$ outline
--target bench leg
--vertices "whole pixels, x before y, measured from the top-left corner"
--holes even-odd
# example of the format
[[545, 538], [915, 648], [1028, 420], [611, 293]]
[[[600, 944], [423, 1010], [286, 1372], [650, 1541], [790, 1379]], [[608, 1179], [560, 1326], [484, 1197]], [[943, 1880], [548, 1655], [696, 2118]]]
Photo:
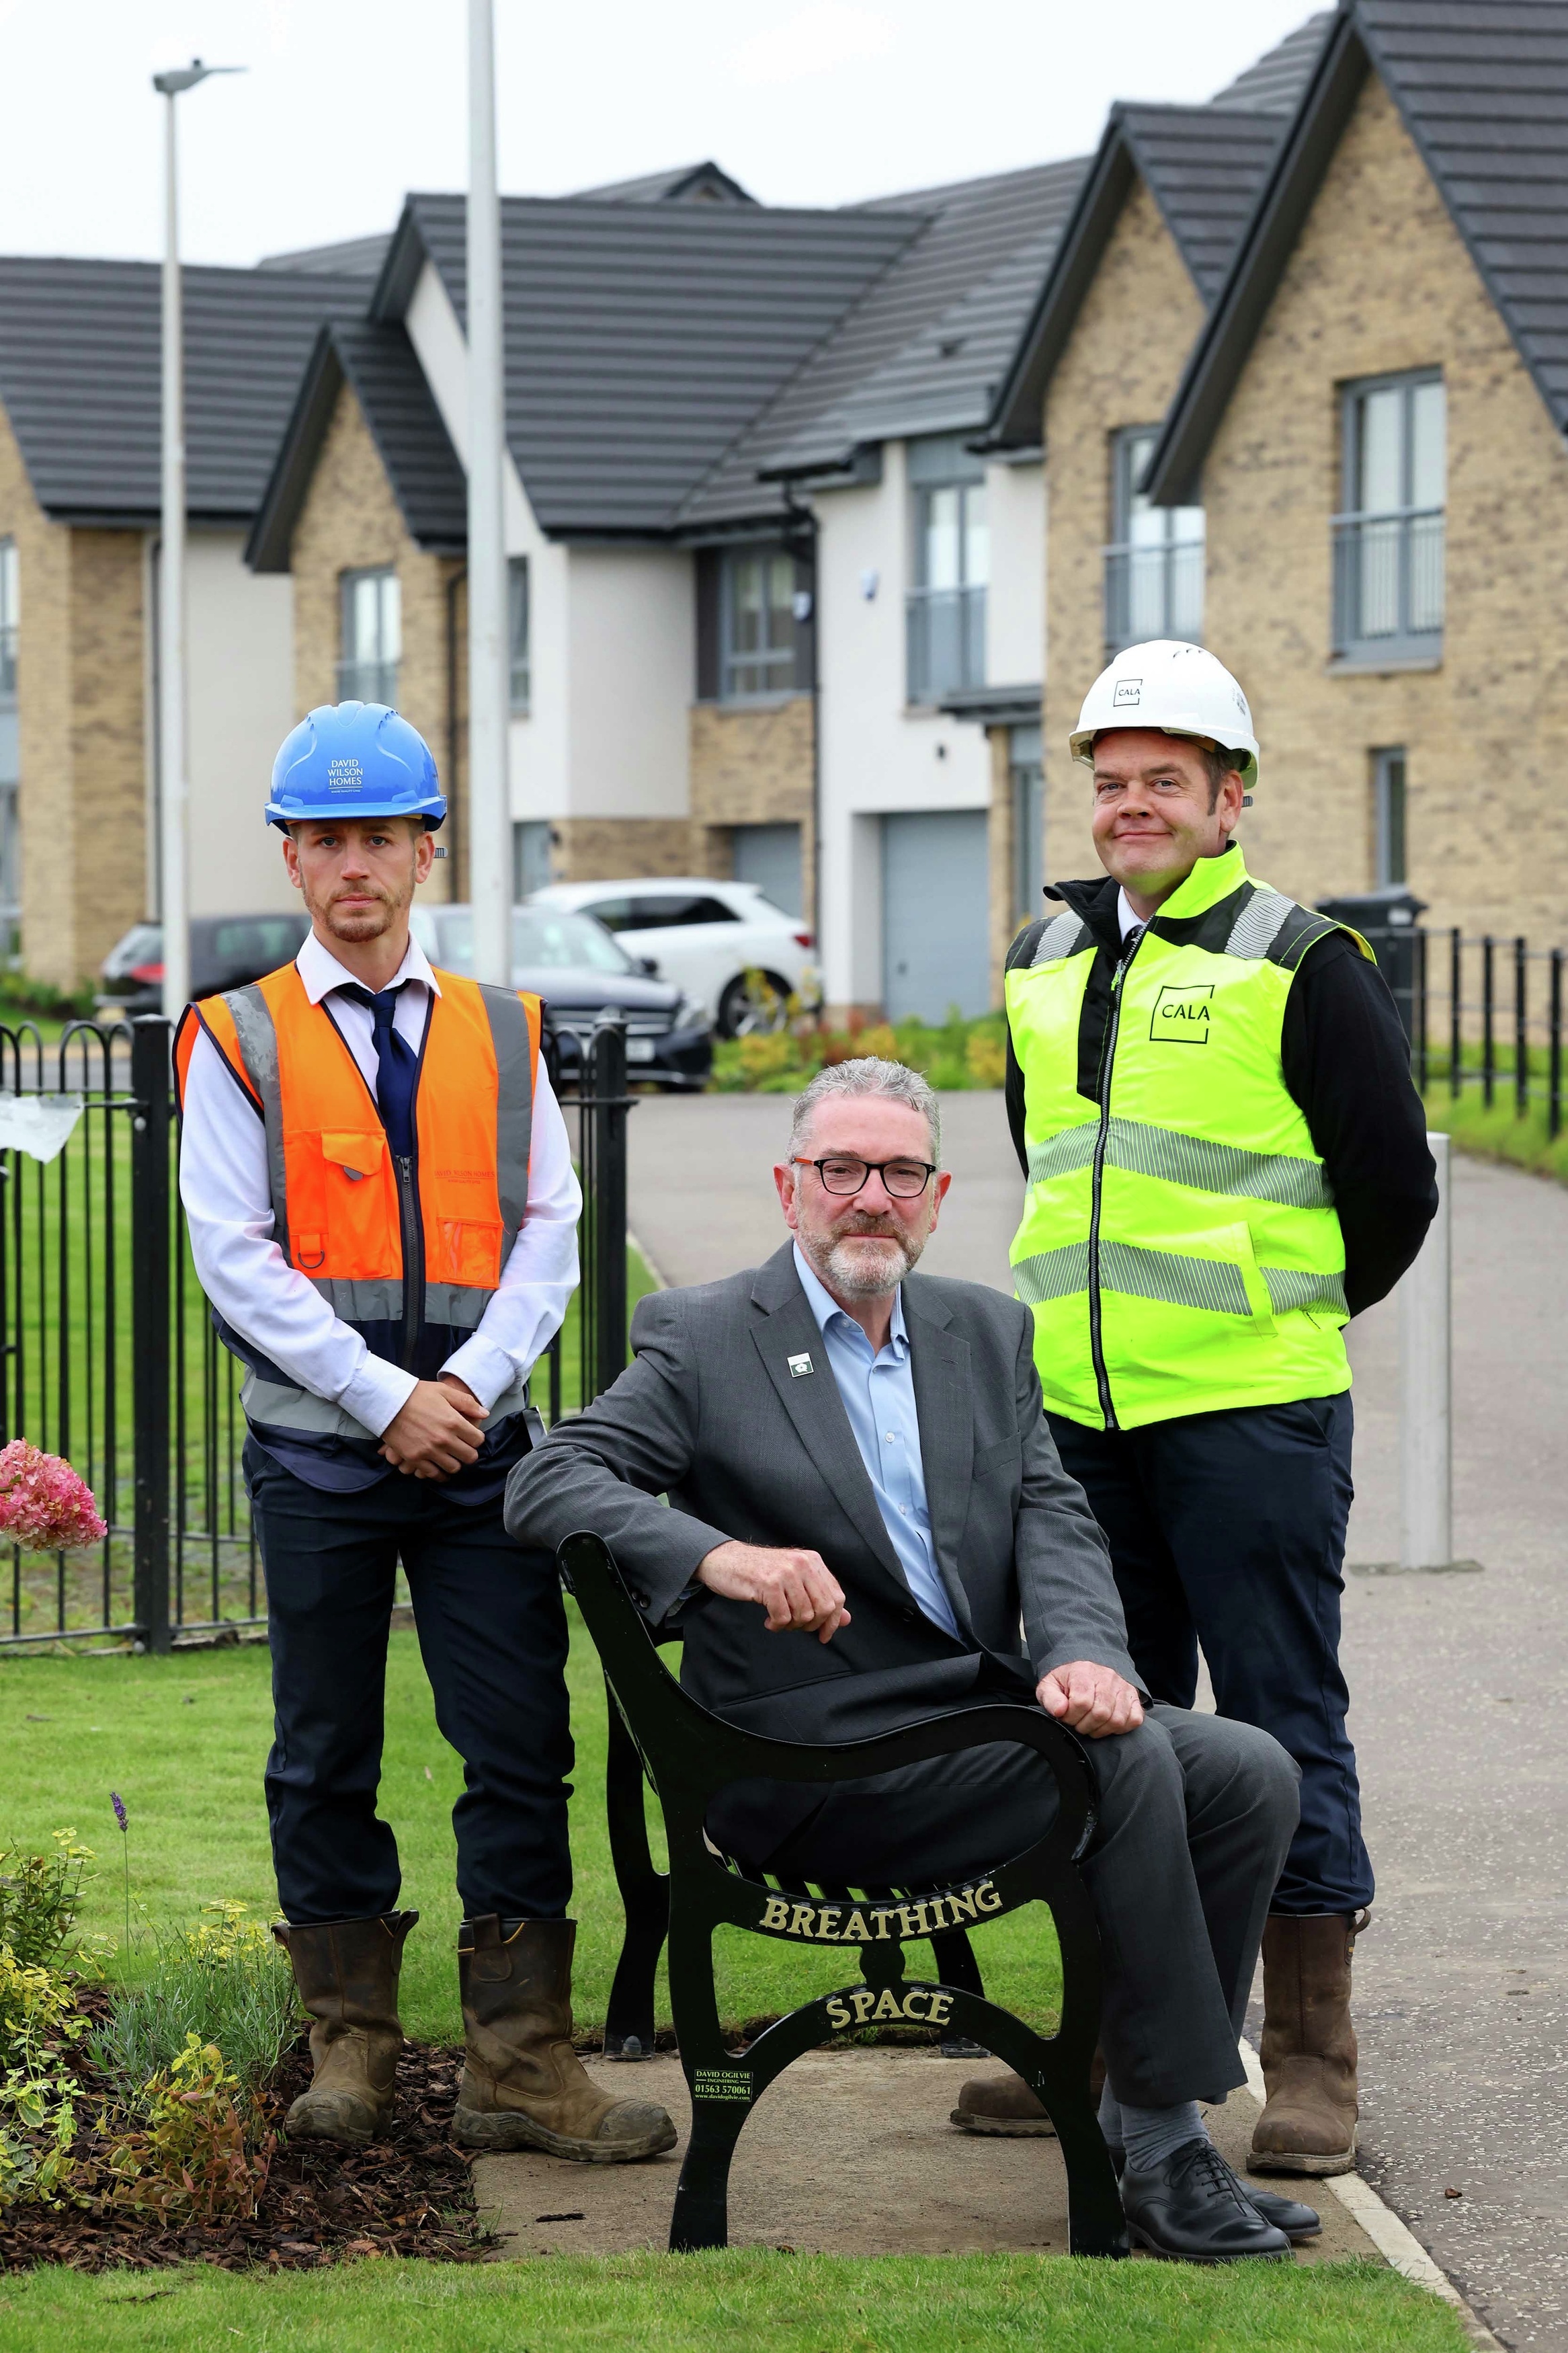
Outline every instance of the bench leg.
[[720, 2104], [694, 2103], [692, 2131], [676, 2191], [668, 2242], [669, 2252], [690, 2252], [705, 2248], [722, 2248], [728, 2244], [727, 2191], [731, 2165], [736, 2143], [752, 2109], [749, 2101]]
[[668, 1922], [668, 1879], [654, 1868], [647, 1839], [641, 1761], [611, 1693], [609, 1696], [609, 1736], [606, 1767], [606, 1813], [612, 1858], [626, 1918], [623, 1945], [609, 1999], [605, 2032], [605, 2056], [631, 2059], [650, 2056], [654, 2049], [656, 1972]]
[[[938, 1977], [942, 1983], [984, 1998], [984, 1988], [981, 1970], [967, 1932], [960, 1926], [934, 1933], [931, 1940]], [[988, 2055], [984, 2045], [953, 2029], [942, 2033], [941, 2047], [943, 2057], [977, 2058]]]

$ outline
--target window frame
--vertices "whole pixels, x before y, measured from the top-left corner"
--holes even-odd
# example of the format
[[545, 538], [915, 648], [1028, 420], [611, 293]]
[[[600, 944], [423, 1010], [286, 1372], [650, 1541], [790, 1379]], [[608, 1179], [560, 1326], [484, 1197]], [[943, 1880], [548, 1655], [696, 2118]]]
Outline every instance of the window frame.
[[[1434, 663], [1441, 659], [1446, 633], [1446, 531], [1447, 470], [1447, 380], [1440, 364], [1344, 380], [1338, 385], [1340, 507], [1331, 519], [1331, 657], [1336, 665]], [[1401, 497], [1398, 505], [1370, 508], [1359, 502], [1364, 438], [1364, 404], [1375, 393], [1396, 389], [1403, 394], [1400, 455]], [[1365, 547], [1366, 525], [1398, 525], [1398, 617], [1394, 630], [1369, 632], [1364, 626], [1365, 584], [1353, 554]], [[1413, 504], [1415, 452], [1414, 395], [1433, 383], [1444, 389], [1443, 498], [1436, 507]], [[1440, 618], [1434, 628], [1412, 627], [1413, 583], [1417, 527], [1436, 519], [1436, 529], [1426, 535], [1434, 548]]]
[[[395, 564], [346, 568], [340, 573], [338, 699], [396, 705], [402, 659], [401, 578]], [[389, 601], [384, 596], [377, 599], [377, 652], [368, 657], [358, 649], [358, 590], [363, 584], [374, 580], [395, 592]], [[389, 602], [394, 614], [396, 651], [390, 655], [385, 651], [386, 615]], [[367, 681], [386, 691], [369, 694], [361, 691]]]
[[[721, 549], [719, 571], [719, 669], [717, 699], [721, 704], [763, 705], [789, 701], [803, 691], [800, 632], [811, 615], [801, 616], [797, 599], [811, 592], [801, 587], [797, 560], [781, 540], [744, 542]], [[742, 649], [737, 647], [737, 586], [741, 566], [752, 564], [788, 565], [790, 581], [787, 642], [769, 642], [760, 649]], [[778, 683], [738, 688], [734, 680], [741, 670], [778, 671]], [[785, 610], [768, 599], [760, 609], [770, 617]]]
[[[984, 461], [963, 447], [962, 436], [926, 437], [908, 443], [909, 513], [910, 540], [906, 596], [906, 701], [911, 709], [931, 709], [948, 694], [986, 683], [988, 601], [990, 583], [992, 520]], [[950, 494], [958, 500], [954, 526], [957, 579], [941, 586], [931, 582], [931, 501]], [[979, 501], [978, 528], [985, 535], [983, 576], [970, 577], [972, 554], [978, 532], [971, 503]], [[952, 661], [938, 661], [937, 638], [944, 613], [951, 618]]]
[[16, 671], [19, 627], [19, 554], [14, 535], [0, 536], [0, 709], [15, 710], [16, 702]]
[[[1158, 425], [1127, 425], [1113, 428], [1110, 436], [1110, 534], [1102, 551], [1102, 601], [1104, 648], [1108, 662], [1128, 644], [1161, 637], [1202, 645], [1206, 597], [1206, 515], [1202, 501], [1185, 507], [1146, 506], [1144, 512], [1165, 519], [1161, 537], [1139, 542], [1132, 537], [1138, 476], [1143, 464], [1134, 465], [1133, 451], [1142, 443], [1151, 454], [1160, 430]], [[1147, 628], [1134, 617], [1133, 559], [1140, 554], [1156, 553], [1161, 557], [1157, 623]], [[1197, 550], [1196, 583], [1183, 580], [1182, 556]], [[1178, 536], [1179, 518], [1194, 514], [1202, 518], [1203, 529]], [[1184, 594], [1192, 596], [1191, 609], [1181, 609]]]
[[1375, 887], [1382, 889], [1406, 885], [1409, 878], [1408, 807], [1408, 756], [1405, 745], [1375, 746], [1371, 754], [1373, 828], [1373, 860]]
[[507, 564], [509, 684], [509, 708], [511, 717], [525, 717], [531, 713], [531, 603], [529, 557], [522, 554], [510, 556]]

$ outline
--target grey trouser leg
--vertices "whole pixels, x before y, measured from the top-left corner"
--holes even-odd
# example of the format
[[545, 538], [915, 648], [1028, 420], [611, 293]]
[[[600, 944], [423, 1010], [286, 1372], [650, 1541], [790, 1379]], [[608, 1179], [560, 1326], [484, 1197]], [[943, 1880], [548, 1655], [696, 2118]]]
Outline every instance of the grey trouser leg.
[[[1100, 1790], [1097, 1828], [1082, 1865], [1100, 1926], [1104, 1975], [1101, 2043], [1114, 2095], [1140, 2107], [1221, 2096], [1246, 2080], [1237, 2046], [1270, 1897], [1298, 1820], [1298, 1767], [1270, 1735], [1246, 1725], [1157, 1704], [1137, 1732], [1086, 1744]], [[781, 1876], [858, 1886], [930, 1887], [1005, 1861], [1038, 1838], [1057, 1804], [1048, 1769], [1030, 1751], [997, 1745], [836, 1788], [774, 1852], [753, 1861]]]

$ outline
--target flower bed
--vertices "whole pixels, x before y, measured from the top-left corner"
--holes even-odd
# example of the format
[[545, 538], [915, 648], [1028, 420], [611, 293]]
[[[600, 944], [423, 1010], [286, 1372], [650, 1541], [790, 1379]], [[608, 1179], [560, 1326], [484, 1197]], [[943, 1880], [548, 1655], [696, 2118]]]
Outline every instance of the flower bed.
[[997, 1089], [1005, 1082], [1006, 1022], [1000, 1012], [966, 1020], [955, 1015], [940, 1027], [911, 1018], [847, 1030], [818, 1029], [808, 1022], [797, 1022], [778, 1032], [755, 1034], [716, 1045], [710, 1089], [715, 1092], [798, 1092], [819, 1069], [858, 1056], [876, 1056], [900, 1061], [922, 1072], [939, 1092]]

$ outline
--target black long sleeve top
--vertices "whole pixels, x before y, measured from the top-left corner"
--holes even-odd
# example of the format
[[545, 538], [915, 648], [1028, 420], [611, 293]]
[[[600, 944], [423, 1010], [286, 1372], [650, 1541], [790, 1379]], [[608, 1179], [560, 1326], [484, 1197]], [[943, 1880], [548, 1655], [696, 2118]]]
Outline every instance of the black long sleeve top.
[[[1281, 1041], [1284, 1082], [1305, 1118], [1331, 1190], [1345, 1244], [1347, 1300], [1352, 1317], [1385, 1297], [1415, 1259], [1437, 1205], [1435, 1166], [1426, 1139], [1426, 1113], [1410, 1075], [1409, 1050], [1394, 1000], [1381, 973], [1343, 931], [1334, 931], [1308, 949], [1287, 998]], [[1120, 956], [1119, 886], [1107, 877], [1101, 884], [1063, 886], [1096, 936], [1100, 954]], [[1005, 1083], [1006, 1113], [1020, 1167], [1026, 1173], [1024, 1082], [1008, 1034]], [[1015, 944], [1032, 953], [1032, 929]]]

